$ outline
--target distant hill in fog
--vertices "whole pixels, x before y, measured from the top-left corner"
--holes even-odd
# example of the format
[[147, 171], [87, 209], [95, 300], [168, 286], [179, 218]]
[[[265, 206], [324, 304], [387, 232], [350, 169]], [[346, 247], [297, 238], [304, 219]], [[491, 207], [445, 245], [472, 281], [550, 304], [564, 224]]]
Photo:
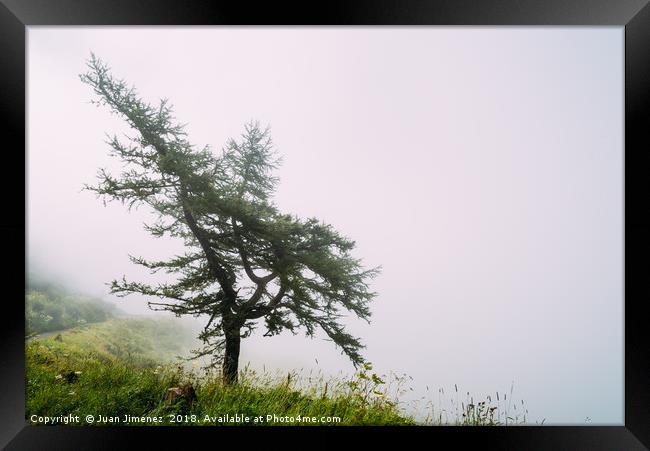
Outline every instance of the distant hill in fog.
[[95, 323], [105, 321], [110, 318], [121, 315], [121, 311], [111, 304], [100, 299], [80, 293], [78, 293], [58, 282], [50, 280], [42, 275], [31, 272], [26, 279], [25, 296], [25, 308], [26, 334], [31, 335], [67, 329], [89, 323]]

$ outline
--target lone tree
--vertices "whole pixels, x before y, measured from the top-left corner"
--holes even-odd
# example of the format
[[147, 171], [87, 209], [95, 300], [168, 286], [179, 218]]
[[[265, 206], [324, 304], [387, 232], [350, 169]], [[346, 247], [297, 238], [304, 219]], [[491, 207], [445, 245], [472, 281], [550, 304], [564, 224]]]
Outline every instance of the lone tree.
[[211, 356], [213, 365], [221, 364], [225, 383], [237, 382], [240, 340], [250, 335], [259, 320], [263, 319], [268, 337], [286, 329], [295, 334], [302, 327], [311, 338], [319, 327], [356, 365], [362, 362], [360, 340], [345, 331], [341, 319], [345, 310], [367, 321], [370, 315], [369, 303], [376, 295], [368, 290], [368, 280], [378, 273], [378, 268], [366, 269], [350, 253], [356, 244], [315, 218], [304, 220], [278, 211], [271, 199], [278, 180], [272, 172], [279, 164], [267, 129], [262, 129], [255, 123], [247, 124], [240, 141], [229, 140], [221, 153], [216, 155], [207, 147], [198, 149], [189, 142], [183, 126], [175, 121], [170, 104], [165, 98], [155, 105], [147, 104], [125, 81], [114, 78], [106, 64], [92, 55], [87, 63], [88, 71], [79, 78], [93, 88], [97, 98], [93, 103], [106, 106], [126, 121], [136, 135], [119, 140], [116, 135], [108, 138], [111, 154], [123, 161], [125, 169], [116, 175], [100, 169], [98, 185], [86, 187], [105, 200], [117, 200], [131, 207], [144, 204], [152, 207], [156, 220], [144, 227], [155, 237], [171, 236], [183, 239], [187, 252], [164, 261], [149, 261], [139, 257], [130, 257], [133, 262], [155, 272], [162, 270], [176, 276], [172, 282], [152, 285], [123, 279], [111, 282], [111, 291], [121, 297], [135, 293], [157, 298], [161, 302], [149, 302], [150, 309], [171, 311], [177, 315], [207, 315], [207, 323], [199, 336], [205, 345], [195, 356]]

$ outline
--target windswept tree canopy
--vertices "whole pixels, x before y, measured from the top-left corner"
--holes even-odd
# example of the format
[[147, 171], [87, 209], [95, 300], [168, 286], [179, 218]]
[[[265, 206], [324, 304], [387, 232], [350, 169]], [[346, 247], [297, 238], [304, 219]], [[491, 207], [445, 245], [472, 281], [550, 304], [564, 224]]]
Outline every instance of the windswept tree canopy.
[[198, 355], [210, 355], [220, 364], [228, 336], [247, 337], [262, 318], [266, 329], [265, 335], [275, 335], [286, 329], [294, 333], [301, 328], [311, 337], [319, 327], [356, 365], [362, 361], [360, 340], [347, 332], [340, 319], [349, 312], [367, 321], [370, 315], [369, 303], [376, 294], [369, 291], [368, 280], [378, 273], [378, 268], [364, 269], [360, 261], [350, 254], [356, 244], [316, 218], [304, 219], [279, 212], [272, 200], [278, 180], [272, 173], [279, 165], [268, 131], [255, 123], [248, 123], [240, 140], [229, 140], [221, 153], [215, 154], [208, 147], [199, 149], [189, 142], [183, 126], [175, 121], [170, 104], [165, 99], [154, 105], [144, 102], [133, 88], [112, 76], [108, 67], [93, 55], [87, 63], [88, 71], [80, 76], [82, 81], [92, 87], [97, 98], [94, 102], [108, 107], [127, 122], [135, 134], [121, 139], [116, 136], [108, 138], [111, 153], [125, 164], [123, 172], [114, 175], [100, 169], [98, 185], [86, 187], [106, 200], [117, 200], [131, 207], [146, 204], [156, 213], [156, 221], [144, 226], [155, 237], [171, 236], [183, 239], [187, 252], [164, 261], [153, 261], [131, 256], [132, 261], [155, 272], [162, 270], [176, 276], [170, 282], [153, 285], [121, 279], [112, 282], [112, 292], [122, 296], [134, 293], [159, 298], [149, 306], [178, 314], [207, 315], [208, 321], [200, 337], [207, 346]]

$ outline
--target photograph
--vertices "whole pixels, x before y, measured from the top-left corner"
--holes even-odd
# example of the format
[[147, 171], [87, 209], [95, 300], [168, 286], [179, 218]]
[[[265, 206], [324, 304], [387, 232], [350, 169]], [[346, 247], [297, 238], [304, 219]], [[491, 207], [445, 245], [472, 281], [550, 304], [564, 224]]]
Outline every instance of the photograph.
[[26, 146], [25, 349], [25, 421], [32, 426], [621, 426], [625, 425], [624, 218], [625, 34], [624, 26], [379, 26], [30, 26], [25, 31]]

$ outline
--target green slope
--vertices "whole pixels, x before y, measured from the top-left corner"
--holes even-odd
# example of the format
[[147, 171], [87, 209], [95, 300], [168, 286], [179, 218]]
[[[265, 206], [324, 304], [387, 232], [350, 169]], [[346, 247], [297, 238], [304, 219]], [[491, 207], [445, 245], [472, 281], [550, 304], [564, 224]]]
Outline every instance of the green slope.
[[[83, 425], [86, 415], [120, 418], [119, 424], [124, 424], [124, 415], [160, 419], [163, 424], [202, 425], [254, 424], [254, 418], [263, 418], [258, 424], [306, 425], [317, 424], [412, 424], [412, 420], [401, 415], [395, 405], [381, 390], [382, 382], [367, 367], [350, 380], [330, 381], [297, 390], [294, 380], [279, 380], [250, 372], [243, 374], [241, 383], [236, 386], [223, 386], [217, 374], [191, 372], [172, 362], [174, 355], [187, 349], [190, 333], [184, 335], [176, 320], [157, 321], [148, 319], [112, 319], [103, 323], [89, 325], [64, 332], [60, 335], [30, 341], [26, 345], [27, 420], [33, 415], [50, 417], [78, 415]], [[171, 404], [164, 400], [168, 388], [190, 383], [195, 390], [197, 399], [190, 404], [183, 399]]]

